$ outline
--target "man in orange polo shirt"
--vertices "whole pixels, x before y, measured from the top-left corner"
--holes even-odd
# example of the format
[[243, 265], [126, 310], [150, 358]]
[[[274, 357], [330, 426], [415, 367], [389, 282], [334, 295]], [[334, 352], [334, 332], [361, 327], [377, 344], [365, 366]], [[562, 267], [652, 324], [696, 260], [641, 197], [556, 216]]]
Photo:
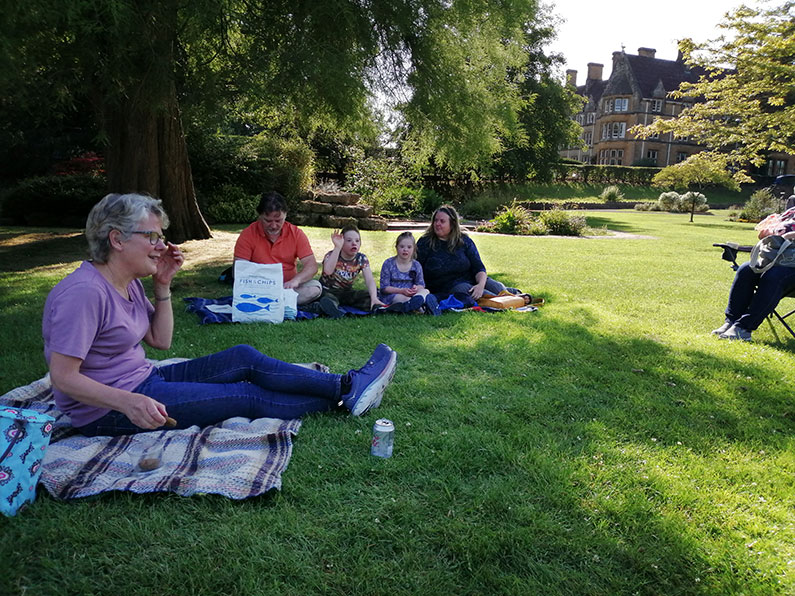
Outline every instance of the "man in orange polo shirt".
[[[323, 291], [319, 281], [313, 279], [319, 268], [306, 234], [296, 226], [286, 221], [287, 205], [283, 196], [277, 192], [271, 191], [262, 196], [257, 209], [259, 215], [257, 220], [242, 231], [236, 242], [234, 253], [235, 260], [241, 259], [262, 264], [282, 264], [283, 270], [284, 288], [294, 289], [298, 294], [298, 305], [304, 305], [317, 299]], [[296, 261], [300, 261], [301, 265], [300, 273], [296, 269]]]

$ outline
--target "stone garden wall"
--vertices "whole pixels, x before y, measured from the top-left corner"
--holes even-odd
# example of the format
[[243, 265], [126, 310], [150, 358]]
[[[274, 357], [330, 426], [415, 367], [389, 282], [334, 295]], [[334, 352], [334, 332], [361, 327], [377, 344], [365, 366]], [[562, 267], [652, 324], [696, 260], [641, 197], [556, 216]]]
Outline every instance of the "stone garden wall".
[[360, 230], [387, 230], [387, 220], [378, 216], [373, 215], [373, 209], [370, 205], [358, 204], [361, 197], [357, 194], [340, 192], [336, 193], [311, 192], [309, 198], [300, 202], [296, 213], [292, 214], [289, 218], [292, 223], [301, 226], [312, 226], [338, 229], [350, 224], [356, 225]]

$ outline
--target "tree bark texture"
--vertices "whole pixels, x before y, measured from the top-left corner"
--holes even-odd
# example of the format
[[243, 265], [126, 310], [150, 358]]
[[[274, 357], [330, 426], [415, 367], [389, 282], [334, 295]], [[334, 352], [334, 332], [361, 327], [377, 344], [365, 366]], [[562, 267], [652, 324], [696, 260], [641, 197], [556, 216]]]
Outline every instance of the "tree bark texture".
[[191, 239], [211, 238], [210, 230], [199, 209], [194, 189], [174, 77], [177, 30], [177, 3], [173, 1], [134, 0], [138, 19], [133, 22], [135, 31], [130, 31], [130, 41], [143, 41], [129, 48], [111, 47], [109, 51], [117, 51], [132, 68], [121, 87], [104, 106], [104, 120], [109, 142], [106, 167], [110, 193], [142, 192], [162, 200], [170, 221], [168, 236], [172, 242], [178, 243]]
[[176, 243], [191, 239], [205, 239], [211, 237], [210, 230], [199, 209], [195, 195], [190, 164], [175, 91], [172, 85], [171, 96], [164, 108], [153, 108], [147, 105], [135, 106], [133, 100], [108, 110], [105, 121], [109, 137], [109, 146], [106, 165], [110, 192], [136, 192], [145, 193], [162, 200], [171, 223], [168, 232], [169, 239]]

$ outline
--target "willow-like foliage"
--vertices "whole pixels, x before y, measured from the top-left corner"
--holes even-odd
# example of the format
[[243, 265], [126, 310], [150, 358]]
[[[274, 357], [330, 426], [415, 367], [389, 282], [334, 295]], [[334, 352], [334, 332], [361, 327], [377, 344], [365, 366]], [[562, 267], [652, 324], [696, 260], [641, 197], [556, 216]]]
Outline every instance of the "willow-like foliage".
[[[88, 98], [96, 111], [109, 152], [108, 175], [114, 189], [143, 190], [162, 196], [177, 227], [186, 226], [182, 238], [202, 237], [200, 218], [173, 217], [174, 209], [199, 212], [194, 200], [181, 123], [182, 104], [209, 115], [218, 110], [234, 110], [264, 119], [351, 130], [371, 124], [374, 99], [393, 101], [409, 126], [408, 143], [418, 161], [434, 156], [436, 163], [458, 169], [477, 166], [502, 149], [505, 139], [522, 139], [519, 113], [524, 104], [520, 85], [528, 55], [523, 46], [526, 31], [533, 27], [537, 9], [535, 0], [195, 0], [28, 0], [7, 3], [0, 17], [0, 92], [7, 101], [24, 102], [35, 115], [45, 97], [58, 109], [68, 109]], [[161, 165], [159, 174], [139, 170], [153, 168], [152, 153]], [[171, 180], [176, 169], [181, 180]], [[139, 159], [143, 150], [151, 159]]]

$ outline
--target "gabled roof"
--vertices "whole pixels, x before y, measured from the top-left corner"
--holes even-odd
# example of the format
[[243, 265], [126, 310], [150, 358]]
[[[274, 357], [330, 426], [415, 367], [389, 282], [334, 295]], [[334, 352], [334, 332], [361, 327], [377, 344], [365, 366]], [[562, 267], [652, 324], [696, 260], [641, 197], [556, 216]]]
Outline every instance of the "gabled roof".
[[[635, 81], [642, 97], [663, 97], [665, 93], [676, 90], [682, 82], [697, 82], [699, 76], [705, 73], [703, 69], [696, 67], [689, 67], [682, 61], [678, 60], [674, 61], [658, 59], [645, 56], [624, 54], [620, 57], [625, 59], [632, 77]], [[611, 86], [611, 94], [631, 93], [631, 90], [612, 93], [612, 83]]]
[[665, 60], [643, 55], [630, 55], [622, 51], [613, 53], [613, 68], [608, 80], [587, 79], [586, 84], [577, 87], [576, 92], [587, 99], [588, 103], [584, 106], [583, 111], [596, 108], [602, 96], [625, 95], [638, 95], [644, 98], [665, 98], [667, 94], [679, 88], [682, 82], [697, 82], [700, 76], [706, 74], [705, 70], [699, 67], [690, 67], [681, 60]]
[[636, 91], [633, 87], [631, 74], [626, 68], [622, 68], [614, 62], [613, 72], [607, 82], [604, 94], [609, 96], [616, 95], [633, 95]]
[[576, 93], [586, 98], [588, 101], [584, 109], [590, 106], [594, 109], [598, 104], [602, 96], [607, 85], [608, 81], [602, 80], [591, 79], [587, 80], [585, 85], [577, 86]]

